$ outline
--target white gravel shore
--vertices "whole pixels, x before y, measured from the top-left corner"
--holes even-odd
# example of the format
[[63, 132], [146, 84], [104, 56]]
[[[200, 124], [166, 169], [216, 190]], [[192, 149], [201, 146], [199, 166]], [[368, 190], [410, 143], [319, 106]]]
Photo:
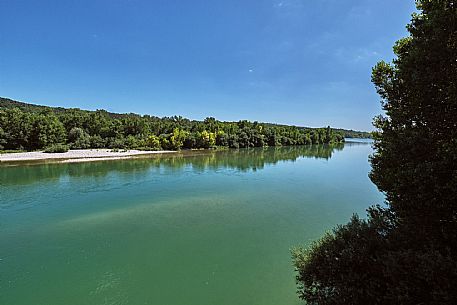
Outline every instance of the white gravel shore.
[[62, 162], [78, 162], [97, 161], [115, 159], [125, 159], [133, 156], [153, 154], [169, 153], [173, 153], [176, 151], [144, 151], [136, 150], [118, 151], [116, 152], [109, 149], [89, 149], [87, 150], [70, 150], [64, 153], [45, 153], [41, 151], [31, 152], [10, 153], [0, 154], [0, 162], [22, 161], [43, 160], [62, 160]]

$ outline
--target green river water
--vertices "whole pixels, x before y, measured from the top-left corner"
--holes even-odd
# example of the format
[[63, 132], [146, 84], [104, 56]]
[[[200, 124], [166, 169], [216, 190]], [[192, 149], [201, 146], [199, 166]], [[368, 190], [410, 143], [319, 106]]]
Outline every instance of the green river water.
[[0, 305], [88, 305], [92, 304], [221, 305], [284, 305], [303, 304], [298, 300], [289, 249], [296, 245], [307, 245], [337, 224], [347, 222], [353, 213], [365, 214], [365, 209], [371, 204], [382, 203], [383, 197], [368, 178], [369, 166], [368, 157], [373, 151], [367, 143], [347, 143], [339, 146], [314, 146], [214, 151], [183, 152], [175, 154], [125, 160], [64, 164], [0, 165]]

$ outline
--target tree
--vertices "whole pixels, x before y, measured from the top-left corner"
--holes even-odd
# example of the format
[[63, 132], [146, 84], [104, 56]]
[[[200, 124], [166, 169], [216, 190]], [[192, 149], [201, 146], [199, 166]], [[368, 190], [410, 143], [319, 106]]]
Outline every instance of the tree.
[[[408, 28], [411, 36], [398, 41], [394, 47], [397, 58], [392, 65], [382, 61], [374, 68], [372, 78], [378, 92], [382, 98], [387, 117], [380, 117], [374, 122], [379, 131], [375, 135], [375, 144], [376, 152], [373, 157], [371, 178], [381, 191], [385, 192], [390, 206], [405, 225], [410, 225], [418, 231], [410, 237], [426, 235], [432, 239], [438, 239], [445, 243], [457, 240], [457, 162], [457, 76], [457, 1], [418, 1], [418, 8], [422, 13], [413, 15], [413, 19]], [[457, 243], [453, 242], [453, 252], [457, 251]]]
[[4, 142], [5, 140], [4, 148], [9, 149], [25, 149], [29, 148], [29, 137], [31, 126], [30, 113], [25, 113], [16, 108], [11, 109], [7, 109], [0, 113], [0, 123], [2, 128], [4, 132]]
[[147, 147], [153, 150], [159, 150], [161, 149], [160, 142], [160, 138], [152, 134], [147, 137], [146, 144]]
[[229, 146], [228, 142], [227, 135], [223, 130], [219, 130], [216, 135], [216, 145], [221, 146]]
[[383, 273], [382, 267], [377, 264], [378, 255], [386, 249], [387, 243], [383, 239], [374, 223], [362, 220], [354, 215], [350, 222], [343, 226], [339, 226], [306, 249], [298, 247], [291, 252], [298, 272], [297, 279], [299, 284], [299, 296], [309, 304], [374, 304], [373, 296], [381, 297], [389, 294], [386, 290], [388, 279]]
[[109, 117], [106, 111], [104, 110], [98, 110], [90, 113], [88, 120], [88, 130], [90, 135], [100, 135], [109, 131], [110, 130]]
[[174, 128], [172, 133], [167, 135], [165, 134], [160, 135], [160, 141], [161, 147], [165, 149], [178, 150], [182, 148], [184, 144], [184, 143], [189, 136], [188, 132], [178, 128]]
[[210, 131], [211, 132], [216, 132], [217, 126], [218, 123], [216, 119], [212, 117], [207, 117], [206, 119], [205, 117], [204, 123], [206, 127], [206, 129]]
[[408, 29], [410, 36], [400, 40], [393, 46], [396, 57], [393, 63], [379, 62], [372, 71], [372, 80], [381, 97], [386, 116], [376, 118], [374, 123], [378, 130], [375, 134], [375, 152], [371, 160], [372, 168], [371, 179], [386, 196], [386, 208], [373, 207], [368, 210], [368, 220], [353, 218], [347, 225], [338, 227], [308, 249], [297, 249], [292, 253], [298, 274], [299, 296], [312, 304], [457, 304], [457, 190], [457, 2], [449, 0], [417, 0], [418, 13], [414, 14]]
[[207, 130], [203, 130], [200, 134], [200, 137], [198, 141], [197, 142], [198, 146], [204, 148], [210, 148], [215, 146], [216, 144], [216, 137], [215, 133], [206, 131]]
[[[210, 148], [216, 146], [236, 148], [288, 145], [298, 145], [336, 142], [344, 142], [340, 131], [335, 133], [333, 129], [329, 128], [326, 135], [324, 130], [246, 121], [232, 122], [220, 122], [210, 116], [203, 121], [194, 121], [178, 116], [160, 118], [146, 115], [110, 113], [104, 110], [90, 111], [75, 109], [56, 108], [27, 104], [6, 99], [0, 97], [0, 127], [3, 131], [2, 142], [3, 149], [26, 149], [31, 150], [41, 148], [55, 141], [50, 133], [52, 128], [56, 127], [56, 132], [60, 133], [60, 122], [64, 127], [65, 133], [69, 138], [67, 144], [73, 148], [117, 148], [144, 147], [149, 135], [154, 135], [158, 137], [162, 148], [171, 150], [185, 148]], [[311, 131], [313, 135], [313, 142], [310, 136]]]
[[61, 143], [65, 142], [66, 138], [66, 133], [65, 129], [63, 125], [59, 120], [52, 112], [47, 111], [39, 114], [35, 114], [31, 116], [31, 123], [29, 139], [28, 148], [31, 149], [40, 149], [54, 144]]
[[7, 143], [6, 132], [4, 132], [4, 131], [0, 126], [0, 150], [4, 148]]
[[333, 132], [330, 127], [329, 125], [326, 129], [325, 134], [325, 138], [324, 143], [330, 143], [333, 139], [334, 137]]
[[86, 133], [83, 129], [78, 127], [74, 127], [69, 131], [68, 136], [68, 141], [71, 145], [71, 148], [76, 149], [83, 149], [91, 147], [91, 140], [89, 134]]

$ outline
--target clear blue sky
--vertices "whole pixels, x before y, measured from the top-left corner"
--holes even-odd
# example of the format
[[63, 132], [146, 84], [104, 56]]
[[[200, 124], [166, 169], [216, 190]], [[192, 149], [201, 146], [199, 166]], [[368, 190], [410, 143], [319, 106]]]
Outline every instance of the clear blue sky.
[[234, 1], [184, 0], [180, 1], [166, 0], [46, 1], [0, 0], [0, 96], [38, 104], [89, 109], [105, 109], [116, 112], [133, 112], [161, 116], [180, 115], [194, 119], [213, 116], [221, 120], [246, 119], [316, 127], [330, 125], [336, 127], [371, 130], [371, 118], [380, 112], [379, 99], [370, 81], [371, 67], [381, 59], [392, 60], [392, 44], [406, 33], [405, 26], [415, 8], [413, 0], [242, 0]]

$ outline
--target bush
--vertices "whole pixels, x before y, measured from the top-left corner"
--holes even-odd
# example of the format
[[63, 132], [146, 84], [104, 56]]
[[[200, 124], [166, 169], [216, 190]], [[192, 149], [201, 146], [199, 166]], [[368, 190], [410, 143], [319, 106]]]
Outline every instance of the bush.
[[93, 148], [102, 148], [106, 147], [106, 142], [102, 137], [98, 135], [93, 135], [95, 136], [90, 136], [90, 147]]
[[126, 149], [133, 149], [137, 148], [141, 144], [139, 139], [134, 136], [130, 135], [129, 135], [125, 138], [124, 143], [124, 145]]
[[370, 298], [385, 301], [387, 280], [384, 274], [384, 265], [375, 264], [380, 257], [384, 257], [387, 244], [377, 225], [378, 221], [374, 220], [365, 221], [354, 215], [350, 222], [343, 226], [339, 226], [314, 243], [310, 247], [293, 249], [292, 255], [297, 274], [296, 279], [299, 286], [298, 292], [301, 299], [305, 299], [308, 304], [324, 305], [337, 304], [379, 304], [379, 301], [375, 301]]
[[74, 149], [86, 149], [90, 147], [91, 146], [89, 134], [85, 132], [82, 128], [78, 128], [76, 127], [71, 129], [68, 135], [68, 139], [71, 144], [71, 148]]
[[145, 142], [145, 146], [153, 150], [161, 150], [160, 139], [160, 138], [152, 134], [148, 136]]
[[46, 153], [63, 153], [68, 151], [69, 150], [69, 146], [64, 144], [54, 144], [52, 145], [47, 147], [44, 151]]
[[383, 210], [378, 207], [369, 209], [369, 216], [366, 221], [354, 216], [348, 224], [338, 227], [307, 248], [296, 248], [291, 251], [297, 275], [298, 290], [299, 296], [311, 305], [356, 304], [440, 304], [456, 304], [457, 293], [454, 287], [457, 280], [457, 264], [450, 253], [443, 253], [433, 246], [411, 248], [409, 239], [399, 232], [392, 213], [387, 209]]
[[124, 149], [125, 147], [125, 139], [123, 138], [109, 138], [107, 144], [108, 148], [113, 149]]

